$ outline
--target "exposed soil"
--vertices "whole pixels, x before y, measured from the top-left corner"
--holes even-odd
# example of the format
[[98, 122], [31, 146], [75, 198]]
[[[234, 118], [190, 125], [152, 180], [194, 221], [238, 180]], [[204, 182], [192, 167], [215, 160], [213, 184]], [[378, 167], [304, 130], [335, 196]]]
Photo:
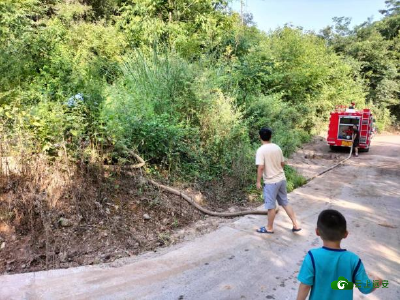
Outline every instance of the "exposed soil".
[[[230, 219], [225, 219], [206, 216], [200, 213], [180, 197], [165, 193], [147, 184], [139, 170], [135, 175], [108, 173], [88, 179], [88, 175], [76, 175], [69, 185], [58, 191], [59, 195], [57, 203], [49, 206], [48, 196], [36, 187], [32, 187], [26, 180], [16, 177], [0, 181], [0, 274], [20, 273], [110, 262], [122, 257], [134, 256], [146, 251], [157, 251], [157, 248], [173, 244], [185, 239], [189, 239], [213, 230]], [[198, 203], [216, 211], [235, 211], [252, 208], [260, 205], [258, 195], [247, 195], [238, 193], [233, 181], [228, 178], [222, 180], [210, 183], [204, 190], [204, 195], [191, 188], [179, 187], [186, 193], [192, 196]], [[288, 162], [306, 177], [310, 177], [342, 158], [346, 153], [331, 153], [323, 137], [317, 137], [293, 155]]]
[[[11, 274], [110, 262], [122, 257], [133, 256], [146, 251], [154, 251], [158, 248], [176, 243], [216, 229], [222, 223], [229, 220], [203, 215], [181, 198], [161, 191], [146, 183], [139, 170], [136, 175], [118, 174], [105, 174], [104, 178], [88, 180], [87, 176], [78, 176], [72, 180], [73, 184], [63, 189], [55, 207], [50, 207], [45, 193], [41, 193], [20, 178], [8, 178], [7, 184], [2, 184], [0, 191], [0, 274]], [[223, 190], [232, 190], [223, 186], [214, 193], [208, 193], [207, 197], [198, 192], [182, 187], [183, 191], [205, 207], [217, 211], [236, 211], [247, 207], [256, 206], [260, 203], [236, 202], [233, 207], [234, 197], [225, 192], [225, 201], [212, 201], [213, 198], [222, 196]]]

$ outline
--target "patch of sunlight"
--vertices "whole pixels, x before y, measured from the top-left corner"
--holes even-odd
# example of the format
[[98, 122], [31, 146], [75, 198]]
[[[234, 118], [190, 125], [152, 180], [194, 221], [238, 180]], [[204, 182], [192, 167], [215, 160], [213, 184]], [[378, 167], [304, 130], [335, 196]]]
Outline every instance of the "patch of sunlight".
[[389, 268], [385, 265], [381, 263], [377, 263], [377, 266], [384, 272], [390, 274], [392, 274], [391, 269]]
[[310, 199], [310, 200], [314, 200], [324, 202], [329, 202], [331, 199], [325, 196], [316, 196], [306, 193], [305, 193], [298, 191], [297, 194], [304, 196], [307, 200]]
[[[385, 295], [379, 295], [373, 293], [369, 293], [367, 299], [370, 300], [384, 300], [389, 299], [384, 296]], [[356, 289], [357, 292], [354, 293], [355, 295], [354, 299], [356, 300], [361, 299], [366, 299], [365, 295], [360, 292]]]
[[379, 255], [394, 262], [398, 264], [400, 264], [400, 258], [398, 254], [393, 250], [383, 245], [377, 244], [372, 244], [371, 242], [371, 246], [375, 251], [376, 249], [376, 253], [379, 253]]
[[281, 258], [280, 257], [274, 258], [275, 257], [270, 257], [270, 261], [275, 265], [279, 267], [283, 267], [285, 265]]
[[367, 206], [362, 205], [352, 202], [342, 200], [338, 200], [333, 203], [335, 206], [339, 206], [345, 208], [350, 209], [367, 212], [372, 213], [372, 212], [371, 208], [365, 207]]

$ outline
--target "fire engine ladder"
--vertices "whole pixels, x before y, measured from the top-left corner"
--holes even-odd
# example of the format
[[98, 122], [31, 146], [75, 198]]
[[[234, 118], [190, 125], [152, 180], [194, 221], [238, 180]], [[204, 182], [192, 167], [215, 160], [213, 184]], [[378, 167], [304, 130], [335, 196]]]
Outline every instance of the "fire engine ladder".
[[366, 141], [368, 137], [368, 133], [370, 122], [370, 116], [371, 114], [369, 110], [368, 111], [364, 111], [362, 115], [360, 133], [360, 143], [366, 143]]

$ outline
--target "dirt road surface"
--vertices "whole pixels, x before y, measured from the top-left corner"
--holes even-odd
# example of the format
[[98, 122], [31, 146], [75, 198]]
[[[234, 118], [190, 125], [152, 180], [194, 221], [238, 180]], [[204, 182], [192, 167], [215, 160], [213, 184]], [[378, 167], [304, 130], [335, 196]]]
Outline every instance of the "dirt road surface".
[[372, 272], [389, 281], [388, 288], [381, 288], [366, 297], [355, 290], [355, 299], [370, 299], [393, 300], [400, 299], [400, 221], [400, 136], [388, 135], [374, 138], [372, 150], [348, 161], [345, 165], [325, 174], [291, 193], [290, 198], [304, 230], [297, 234], [291, 233], [291, 224], [283, 211], [277, 215], [275, 235], [256, 234], [255, 229], [266, 223], [263, 216], [247, 216], [223, 225], [216, 231], [185, 243], [153, 253], [148, 253], [137, 257], [118, 261], [111, 264], [15, 275], [0, 276], [0, 299], [151, 299], [290, 299], [295, 299], [298, 286], [297, 275], [304, 256], [309, 249], [322, 246], [314, 231], [317, 217], [321, 209], [332, 208], [340, 210], [347, 218], [349, 235], [342, 245], [360, 256], [368, 272]]

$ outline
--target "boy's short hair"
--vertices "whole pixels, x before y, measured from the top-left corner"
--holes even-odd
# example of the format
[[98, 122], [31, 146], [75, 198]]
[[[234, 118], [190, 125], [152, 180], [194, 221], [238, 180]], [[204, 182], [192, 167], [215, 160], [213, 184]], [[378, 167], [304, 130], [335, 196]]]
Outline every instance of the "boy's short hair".
[[344, 216], [340, 212], [336, 210], [329, 209], [321, 212], [318, 217], [317, 226], [319, 234], [323, 240], [332, 241], [339, 241], [344, 238], [347, 228], [346, 220]]
[[270, 141], [272, 135], [272, 131], [271, 129], [267, 127], [264, 127], [259, 130], [259, 132], [260, 138], [264, 141]]

